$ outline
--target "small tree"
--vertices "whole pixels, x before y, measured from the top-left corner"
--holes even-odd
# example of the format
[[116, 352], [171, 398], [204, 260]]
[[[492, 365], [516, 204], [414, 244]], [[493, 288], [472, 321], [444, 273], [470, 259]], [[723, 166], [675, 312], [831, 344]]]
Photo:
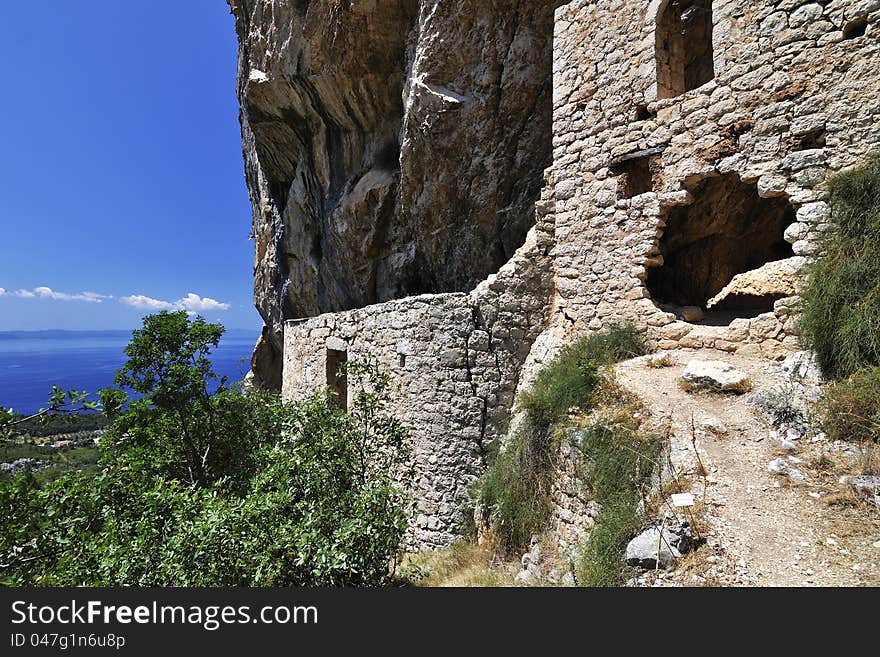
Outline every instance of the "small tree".
[[219, 384], [218, 395], [227, 391], [227, 381], [214, 373], [209, 357], [225, 332], [221, 324], [208, 324], [202, 317], [191, 319], [185, 311], [163, 312], [143, 318], [143, 328], [136, 330], [125, 352], [129, 359], [116, 376], [116, 384], [144, 396], [131, 403], [127, 410], [121, 413], [128, 399], [120, 390], [102, 390], [102, 402], [107, 412], [122, 414], [111, 435], [121, 443], [134, 449], [128, 451], [128, 457], [147, 456], [164, 465], [171, 475], [201, 487], [224, 476], [234, 464], [229, 461], [238, 455], [228, 429], [220, 420], [222, 409], [210, 392], [211, 384]]

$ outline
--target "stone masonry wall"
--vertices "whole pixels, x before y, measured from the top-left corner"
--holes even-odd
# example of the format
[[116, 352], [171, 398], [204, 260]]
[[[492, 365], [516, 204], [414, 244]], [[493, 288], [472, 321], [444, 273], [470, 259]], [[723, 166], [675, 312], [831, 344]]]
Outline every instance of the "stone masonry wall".
[[[550, 291], [548, 256], [553, 224], [539, 212], [537, 225], [513, 260], [469, 294], [457, 293], [418, 296], [354, 310], [287, 322], [285, 329], [283, 396], [297, 399], [328, 385], [326, 370], [327, 350], [347, 351], [349, 359], [370, 356], [389, 369], [398, 388], [393, 409], [412, 429], [415, 477], [408, 483], [421, 502], [413, 530], [413, 543], [422, 549], [443, 548], [454, 540], [468, 499], [468, 487], [485, 469], [488, 451], [508, 422], [520, 370], [536, 337], [546, 325]], [[550, 206], [545, 200], [538, 209]]]
[[[814, 3], [794, 0], [712, 2], [714, 79], [677, 97], [657, 99], [655, 22], [668, 3], [631, 1], [604, 3], [576, 0], [557, 10], [554, 49], [554, 171], [557, 206], [555, 264], [558, 313], [569, 321], [565, 333], [599, 329], [625, 316], [646, 324], [662, 348], [712, 347], [778, 359], [797, 344], [791, 313], [794, 290], [775, 303], [774, 311], [732, 321], [729, 325], [707, 326], [688, 323], [654, 304], [645, 283], [650, 267], [662, 265], [658, 247], [668, 209], [695, 202], [690, 190], [699, 181], [734, 173], [763, 198], [787, 198], [797, 217], [784, 233], [795, 255], [785, 264], [795, 274], [815, 248], [813, 238], [829, 214], [823, 184], [829, 173], [852, 165], [880, 143], [880, 0]], [[623, 199], [621, 179], [610, 165], [629, 153], [657, 150], [659, 169], [650, 191]], [[732, 248], [754, 248], [746, 240]]]

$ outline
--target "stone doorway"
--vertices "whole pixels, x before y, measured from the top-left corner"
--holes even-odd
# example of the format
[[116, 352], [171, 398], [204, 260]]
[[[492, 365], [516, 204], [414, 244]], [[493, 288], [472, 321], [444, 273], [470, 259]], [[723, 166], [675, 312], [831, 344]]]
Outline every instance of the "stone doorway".
[[327, 348], [326, 361], [326, 376], [327, 386], [332, 392], [334, 396], [334, 400], [340, 409], [344, 410], [348, 410], [348, 391], [347, 372], [346, 368], [348, 357], [347, 351]]

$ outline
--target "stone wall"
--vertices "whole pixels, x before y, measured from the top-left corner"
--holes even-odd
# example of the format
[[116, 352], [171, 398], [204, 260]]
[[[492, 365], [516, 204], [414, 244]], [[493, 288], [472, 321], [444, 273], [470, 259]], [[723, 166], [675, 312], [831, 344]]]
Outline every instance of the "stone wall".
[[[468, 485], [484, 470], [487, 452], [508, 422], [515, 395], [570, 338], [628, 318], [646, 327], [660, 348], [713, 348], [778, 359], [798, 345], [792, 314], [801, 269], [815, 249], [815, 236], [828, 217], [824, 184], [830, 173], [854, 164], [880, 142], [880, 0], [814, 3], [793, 0], [644, 2], [633, 0], [610, 3], [576, 0], [556, 10], [553, 65], [553, 161], [527, 242], [501, 270], [468, 293], [419, 296], [286, 324], [284, 351], [284, 394], [295, 398], [327, 384], [325, 367], [327, 348], [374, 356], [393, 370], [401, 385], [397, 408], [413, 428], [417, 476], [412, 486], [423, 502], [414, 530], [417, 543], [426, 548], [447, 546], [456, 533]], [[556, 521], [576, 534], [582, 531], [584, 503], [561, 478]], [[680, 24], [691, 36], [685, 41], [665, 32]], [[688, 294], [675, 295], [680, 281], [695, 282]], [[705, 38], [693, 53], [679, 50]], [[658, 60], [663, 71], [658, 99]], [[694, 298], [701, 308], [680, 305]]]
[[[554, 168], [557, 242], [554, 251], [557, 314], [571, 321], [565, 333], [599, 329], [625, 316], [644, 323], [662, 348], [710, 347], [778, 359], [797, 345], [791, 314], [798, 272], [815, 248], [813, 239], [828, 215], [823, 184], [829, 173], [854, 164], [880, 142], [880, 75], [880, 0], [817, 3], [788, 0], [756, 2], [716, 1], [711, 4], [714, 79], [678, 95], [658, 100], [657, 53], [664, 44], [656, 26], [667, 20], [668, 1], [601, 3], [576, 0], [557, 10], [554, 49]], [[705, 324], [683, 321], [689, 309], [660, 309], [647, 285], [652, 269], [664, 266], [662, 242], [676, 208], [699, 203], [698, 193], [712, 180], [725, 176], [750, 189], [754, 199], [781, 200], [789, 205], [792, 216], [783, 233], [792, 257], [774, 266], [784, 281], [759, 271], [741, 276], [767, 286], [776, 303], [764, 313], [729, 312]], [[630, 180], [621, 169], [628, 159], [654, 159], [647, 191], [626, 198]], [[737, 250], [757, 250], [758, 244], [745, 234], [712, 254], [715, 264]], [[719, 213], [746, 199], [720, 197], [712, 205]], [[705, 2], [679, 2], [677, 12], [704, 11]]]
[[285, 329], [283, 396], [298, 399], [328, 385], [327, 353], [345, 351], [349, 360], [370, 356], [390, 371], [398, 388], [393, 409], [412, 429], [415, 477], [409, 484], [421, 502], [414, 528], [414, 543], [423, 549], [446, 547], [454, 538], [468, 500], [467, 487], [484, 471], [489, 451], [508, 422], [520, 371], [534, 340], [546, 325], [551, 292], [547, 254], [552, 240], [552, 223], [539, 212], [537, 224], [516, 256], [499, 271], [469, 294], [457, 293], [418, 296], [354, 310], [287, 322]]
[[553, 507], [550, 528], [553, 533], [555, 546], [560, 554], [573, 558], [578, 547], [583, 545], [594, 526], [601, 507], [596, 500], [591, 498], [584, 468], [584, 458], [579, 448], [580, 432], [568, 429], [561, 438], [558, 449], [554, 456], [553, 486], [551, 492]]

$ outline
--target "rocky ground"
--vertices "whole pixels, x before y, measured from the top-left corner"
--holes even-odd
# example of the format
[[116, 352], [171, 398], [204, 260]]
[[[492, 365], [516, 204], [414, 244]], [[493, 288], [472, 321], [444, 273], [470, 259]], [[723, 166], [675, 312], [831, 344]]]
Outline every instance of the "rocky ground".
[[[853, 476], [878, 474], [876, 448], [831, 442], [796, 413], [818, 394], [813, 371], [803, 360], [782, 364], [710, 350], [687, 350], [635, 359], [618, 365], [617, 373], [620, 383], [638, 395], [653, 412], [655, 423], [670, 435], [670, 468], [678, 477], [677, 483], [668, 476], [659, 505], [658, 522], [673, 525], [686, 519], [706, 544], [676, 560], [667, 570], [646, 570], [631, 583], [645, 585], [868, 586], [880, 584], [880, 508], [859, 497], [852, 485]], [[698, 382], [690, 391], [680, 382], [686, 369], [694, 370], [694, 361], [721, 361], [732, 367], [727, 373], [733, 391], [725, 392], [702, 390]], [[693, 492], [694, 507], [673, 507], [671, 492]], [[747, 375], [748, 384], [738, 381], [739, 373]], [[787, 406], [793, 418], [778, 409]]]

